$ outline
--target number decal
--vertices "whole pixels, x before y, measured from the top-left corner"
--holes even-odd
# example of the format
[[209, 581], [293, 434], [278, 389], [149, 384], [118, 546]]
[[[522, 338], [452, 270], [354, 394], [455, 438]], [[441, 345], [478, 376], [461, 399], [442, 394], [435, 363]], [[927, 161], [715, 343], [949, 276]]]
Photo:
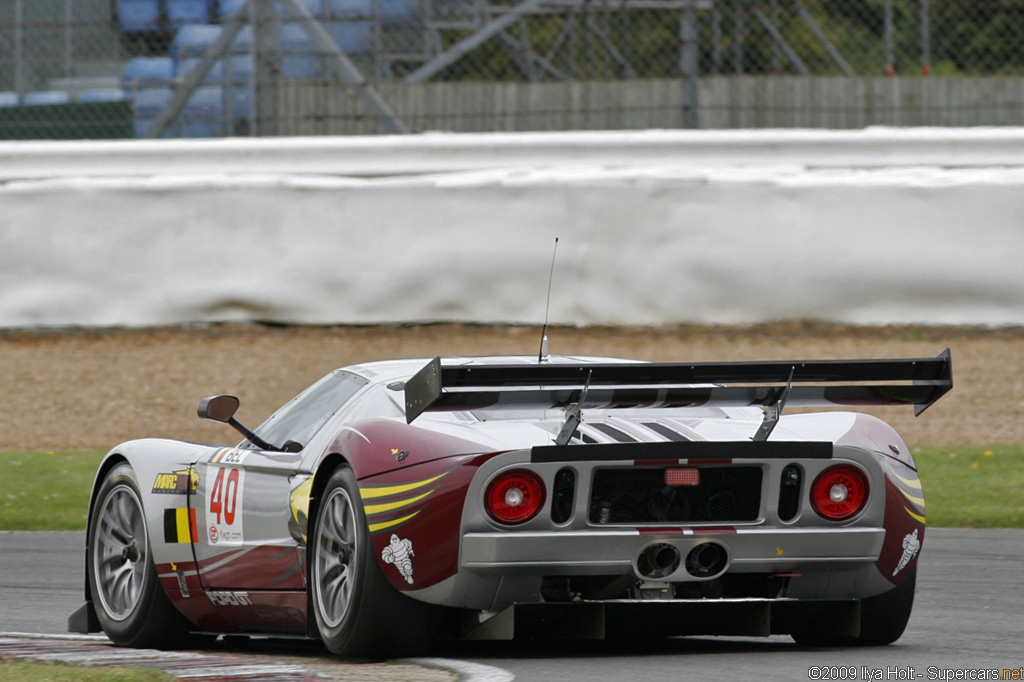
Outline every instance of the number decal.
[[217, 524], [221, 524], [222, 494], [223, 480], [225, 468], [218, 468], [216, 478], [211, 488], [210, 494], [210, 498], [208, 506], [208, 511], [211, 516], [215, 515]]
[[206, 480], [212, 482], [207, 492], [207, 517], [209, 541], [211, 545], [239, 545], [243, 543], [243, 489], [244, 471], [238, 468], [208, 465]]
[[240, 475], [240, 469], [232, 469], [227, 479], [225, 496], [224, 515], [224, 520], [225, 524], [230, 525], [234, 524]]

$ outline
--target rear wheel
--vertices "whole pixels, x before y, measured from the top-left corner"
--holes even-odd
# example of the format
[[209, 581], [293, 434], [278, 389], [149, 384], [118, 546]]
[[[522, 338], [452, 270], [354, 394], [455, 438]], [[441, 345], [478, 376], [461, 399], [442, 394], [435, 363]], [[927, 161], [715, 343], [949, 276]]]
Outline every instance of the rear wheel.
[[841, 636], [829, 631], [828, 623], [814, 621], [798, 632], [792, 633], [792, 637], [798, 644], [806, 646], [878, 646], [887, 645], [898, 640], [903, 633], [911, 615], [915, 591], [917, 566], [915, 566], [900, 585], [885, 593], [861, 601], [860, 626], [860, 634], [856, 637]]
[[312, 606], [320, 636], [330, 651], [341, 656], [360, 658], [382, 658], [417, 655], [426, 652], [433, 640], [438, 609], [405, 596], [391, 586], [381, 572], [375, 557], [355, 477], [349, 468], [340, 468], [332, 474], [320, 498], [309, 546], [310, 587]]
[[91, 514], [87, 559], [88, 580], [94, 607], [103, 631], [116, 645], [144, 648], [172, 648], [184, 644], [188, 637], [188, 623], [175, 609], [159, 584], [152, 558], [143, 504], [134, 470], [125, 462], [114, 467], [103, 480]]

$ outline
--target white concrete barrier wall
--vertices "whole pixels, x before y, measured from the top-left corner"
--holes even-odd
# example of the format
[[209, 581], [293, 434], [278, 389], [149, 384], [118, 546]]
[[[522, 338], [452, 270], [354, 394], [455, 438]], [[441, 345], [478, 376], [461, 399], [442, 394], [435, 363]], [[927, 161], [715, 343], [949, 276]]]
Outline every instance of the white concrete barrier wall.
[[869, 130], [853, 132], [781, 131], [589, 133], [242, 140], [0, 144], [0, 326], [154, 325], [201, 321], [254, 320], [318, 324], [446, 321], [541, 323], [554, 237], [560, 237], [550, 317], [557, 324], [747, 323], [802, 318], [869, 324], [1024, 324], [1024, 130]]

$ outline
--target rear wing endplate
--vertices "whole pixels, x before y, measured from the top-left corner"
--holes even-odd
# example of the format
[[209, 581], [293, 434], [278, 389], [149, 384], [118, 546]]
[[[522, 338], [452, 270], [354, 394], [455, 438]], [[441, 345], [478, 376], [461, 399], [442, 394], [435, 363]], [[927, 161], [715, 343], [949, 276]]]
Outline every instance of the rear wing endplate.
[[443, 366], [440, 358], [433, 359], [405, 384], [406, 420], [410, 423], [426, 411], [457, 411], [481, 409], [522, 408], [532, 406], [565, 409], [575, 404], [581, 409], [637, 408], [675, 408], [705, 406], [759, 406], [769, 408], [783, 401], [788, 407], [913, 405], [917, 416], [953, 387], [950, 350], [946, 350], [933, 358], [695, 363], [601, 363]]

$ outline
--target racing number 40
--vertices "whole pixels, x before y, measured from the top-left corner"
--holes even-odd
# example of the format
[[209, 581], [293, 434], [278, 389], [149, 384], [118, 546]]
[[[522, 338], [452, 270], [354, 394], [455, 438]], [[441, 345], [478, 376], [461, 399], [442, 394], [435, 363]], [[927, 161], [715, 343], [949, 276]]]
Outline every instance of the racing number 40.
[[[227, 525], [233, 525], [237, 508], [237, 499], [240, 475], [240, 470], [236, 468], [228, 468], [220, 467], [211, 489], [208, 513], [216, 516], [216, 523], [221, 524], [223, 515], [223, 523]], [[226, 471], [230, 472], [225, 476]]]

